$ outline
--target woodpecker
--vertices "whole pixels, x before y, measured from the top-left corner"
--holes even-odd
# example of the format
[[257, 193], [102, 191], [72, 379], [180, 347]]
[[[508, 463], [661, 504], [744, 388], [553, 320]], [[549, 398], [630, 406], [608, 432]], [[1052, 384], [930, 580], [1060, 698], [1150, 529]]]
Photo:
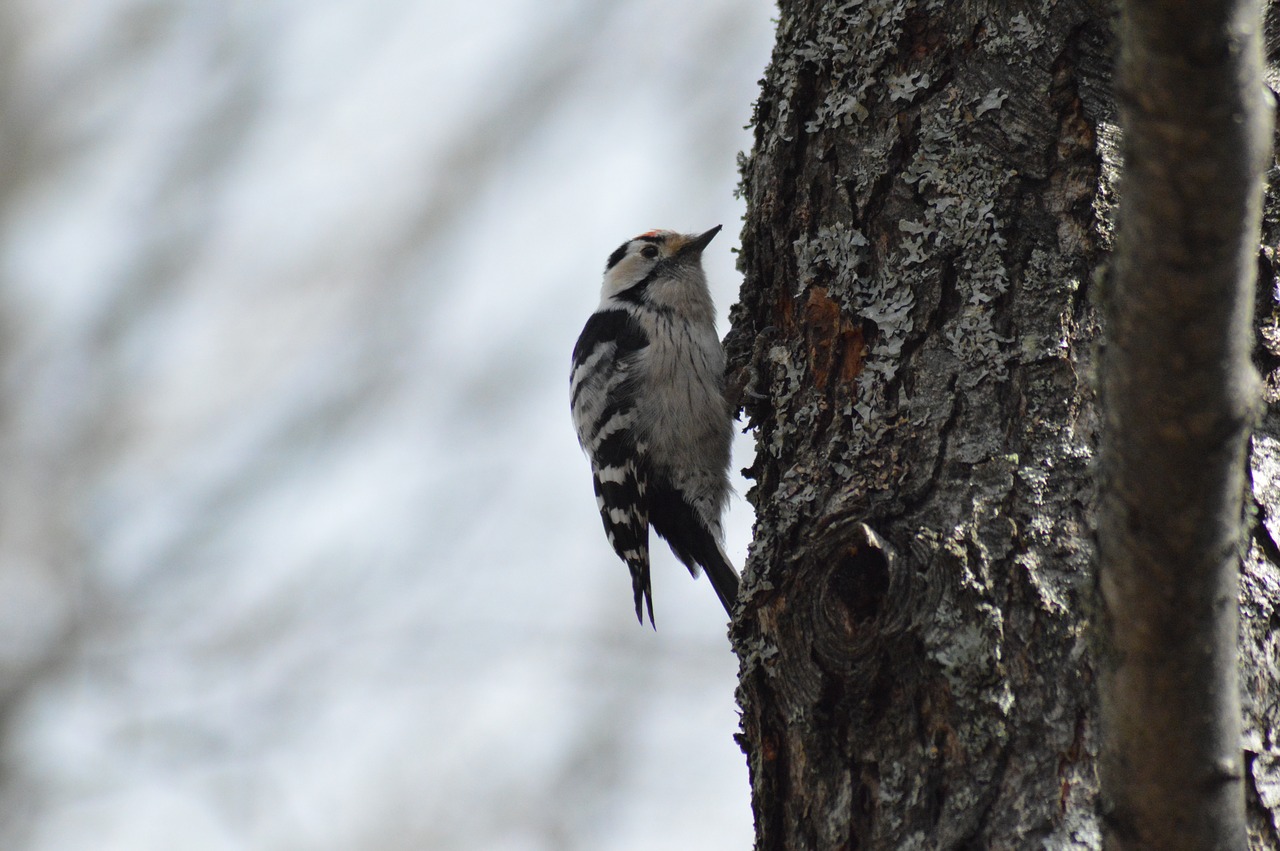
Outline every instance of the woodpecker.
[[656, 229], [625, 242], [610, 255], [605, 268], [600, 305], [589, 318], [573, 350], [570, 383], [571, 411], [577, 436], [590, 461], [597, 503], [610, 544], [630, 570], [637, 618], [643, 624], [642, 602], [654, 627], [648, 542], [650, 525], [696, 579], [702, 567], [730, 618], [738, 595], [738, 576], [723, 551], [721, 519], [730, 494], [728, 472], [734, 415], [724, 397], [725, 356], [715, 330], [714, 309], [701, 261], [703, 251], [722, 227], [717, 226], [697, 236]]

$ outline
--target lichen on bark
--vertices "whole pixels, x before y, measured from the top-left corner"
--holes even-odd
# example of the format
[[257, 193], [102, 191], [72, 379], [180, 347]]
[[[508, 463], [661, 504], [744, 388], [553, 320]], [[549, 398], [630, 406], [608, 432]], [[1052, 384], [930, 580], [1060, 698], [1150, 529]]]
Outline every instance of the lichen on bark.
[[1096, 847], [1093, 706], [1085, 626], [1091, 562], [1089, 465], [1095, 437], [1089, 373], [1097, 326], [1090, 288], [1107, 227], [1094, 204], [1101, 175], [1097, 127], [1110, 116], [1081, 94], [1107, 75], [1106, 21], [1084, 4], [1058, 3], [1037, 18], [992, 5], [881, 2], [782, 6], [777, 46], [756, 111], [756, 147], [743, 169], [749, 209], [741, 257], [746, 278], [728, 342], [733, 366], [747, 376], [746, 409], [759, 439], [752, 494], [759, 519], [734, 640], [742, 658], [743, 739], [752, 769], [760, 847], [940, 847], [1033, 835], [1063, 847]]
[[[744, 577], [744, 605], [731, 634], [741, 661], [742, 735], [751, 770], [758, 848], [1099, 848], [1103, 839], [1097, 809], [1094, 595], [1097, 411], [1093, 376], [1121, 162], [1111, 92], [1110, 6], [1085, 0], [1034, 3], [780, 2], [777, 43], [754, 116], [755, 148], [742, 162], [742, 191], [748, 203], [740, 261], [745, 278], [726, 344], [759, 452], [749, 471], [758, 526]], [[1242, 575], [1241, 668], [1252, 847], [1280, 849], [1280, 692], [1274, 674], [1280, 653], [1280, 527], [1279, 339], [1276, 251], [1260, 253], [1258, 365], [1274, 397], [1253, 444], [1253, 527]], [[1268, 194], [1264, 245], [1280, 241], [1280, 202]], [[1272, 8], [1268, 44], [1280, 46], [1280, 18]]]

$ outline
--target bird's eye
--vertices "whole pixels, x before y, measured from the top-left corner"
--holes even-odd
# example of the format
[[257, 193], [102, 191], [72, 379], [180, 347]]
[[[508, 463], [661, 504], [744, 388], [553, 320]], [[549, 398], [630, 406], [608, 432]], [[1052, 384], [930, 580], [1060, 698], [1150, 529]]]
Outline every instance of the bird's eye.
[[641, 250], [640, 254], [646, 258], [652, 259], [658, 257], [659, 251], [657, 247], [653, 245], [647, 245]]

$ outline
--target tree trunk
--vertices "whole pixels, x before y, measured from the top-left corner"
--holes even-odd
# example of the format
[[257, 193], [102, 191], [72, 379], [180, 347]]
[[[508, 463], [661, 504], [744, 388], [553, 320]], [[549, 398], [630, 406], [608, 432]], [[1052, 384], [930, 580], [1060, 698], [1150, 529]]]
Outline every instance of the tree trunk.
[[1102, 731], [1101, 777], [1108, 849], [1242, 849], [1246, 846], [1236, 651], [1245, 446], [1261, 393], [1249, 355], [1263, 169], [1272, 138], [1269, 105], [1263, 98], [1260, 8], [1251, 0], [1204, 0], [1191, 4], [1161, 0], [1123, 0], [1117, 77], [1125, 167], [1099, 377], [1104, 425], [1100, 452], [1099, 580], [1106, 653], [1099, 659]]
[[[1100, 848], [1103, 838], [1098, 814], [1095, 595], [1095, 458], [1100, 420], [1093, 386], [1103, 262], [1110, 248], [1117, 162], [1108, 8], [1079, 0], [1029, 7], [998, 3], [784, 2], [780, 4], [777, 44], [755, 115], [756, 145], [742, 172], [748, 206], [741, 261], [746, 276], [727, 345], [759, 447], [751, 469], [757, 526], [733, 637], [741, 662], [742, 743], [750, 765], [758, 849]], [[1242, 585], [1242, 674], [1254, 847], [1280, 848], [1273, 828], [1280, 796], [1280, 692], [1270, 668], [1279, 652], [1280, 526], [1280, 472], [1280, 418], [1272, 411], [1254, 443], [1253, 492], [1261, 507]], [[1257, 352], [1264, 372], [1280, 365], [1280, 323], [1269, 288], [1258, 314], [1272, 348]]]

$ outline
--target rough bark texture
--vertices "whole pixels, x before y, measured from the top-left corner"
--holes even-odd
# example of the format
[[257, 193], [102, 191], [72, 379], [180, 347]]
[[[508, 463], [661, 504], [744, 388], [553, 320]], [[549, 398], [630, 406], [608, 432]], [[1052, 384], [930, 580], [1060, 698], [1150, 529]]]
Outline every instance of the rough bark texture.
[[[1261, 250], [1258, 255], [1258, 274], [1255, 307], [1254, 361], [1264, 379], [1264, 411], [1251, 439], [1249, 458], [1249, 485], [1245, 508], [1249, 529], [1240, 581], [1240, 632], [1238, 663], [1243, 711], [1245, 785], [1250, 848], [1280, 849], [1280, 685], [1276, 684], [1280, 667], [1280, 251], [1280, 174], [1275, 157], [1280, 137], [1274, 136], [1268, 171], [1269, 186], [1264, 197]], [[1280, 3], [1268, 2], [1266, 12], [1266, 80], [1272, 94], [1280, 90]]]
[[[748, 208], [741, 261], [746, 278], [727, 345], [759, 447], [750, 473], [758, 522], [733, 638], [742, 663], [743, 746], [750, 764], [759, 849], [1100, 848], [1094, 634], [1094, 459], [1099, 424], [1093, 372], [1100, 330], [1100, 269], [1109, 250], [1118, 148], [1111, 99], [1109, 7], [1080, 0], [1033, 3], [781, 2], [776, 49], [755, 115], [756, 145], [742, 169]], [[1251, 834], [1257, 847], [1274, 847], [1280, 789], [1280, 692], [1271, 673], [1279, 652], [1280, 546], [1280, 456], [1280, 436], [1254, 455], [1254, 492], [1262, 508], [1245, 574], [1242, 673], [1252, 786]], [[1280, 366], [1280, 322], [1269, 290], [1258, 315], [1276, 345], [1264, 368]], [[1280, 423], [1272, 412], [1254, 447]]]
[[1162, 0], [1125, 0], [1121, 4], [1117, 88], [1125, 170], [1106, 305], [1106, 343], [1098, 372], [1104, 424], [1100, 456], [1099, 579], [1104, 653], [1099, 657], [1102, 741], [1101, 772], [1106, 845], [1113, 849], [1243, 849], [1246, 845], [1236, 652], [1245, 447], [1260, 397], [1257, 375], [1249, 360], [1263, 160], [1270, 148], [1271, 117], [1262, 82], [1261, 15], [1253, 0], [1205, 0], [1192, 4]]

